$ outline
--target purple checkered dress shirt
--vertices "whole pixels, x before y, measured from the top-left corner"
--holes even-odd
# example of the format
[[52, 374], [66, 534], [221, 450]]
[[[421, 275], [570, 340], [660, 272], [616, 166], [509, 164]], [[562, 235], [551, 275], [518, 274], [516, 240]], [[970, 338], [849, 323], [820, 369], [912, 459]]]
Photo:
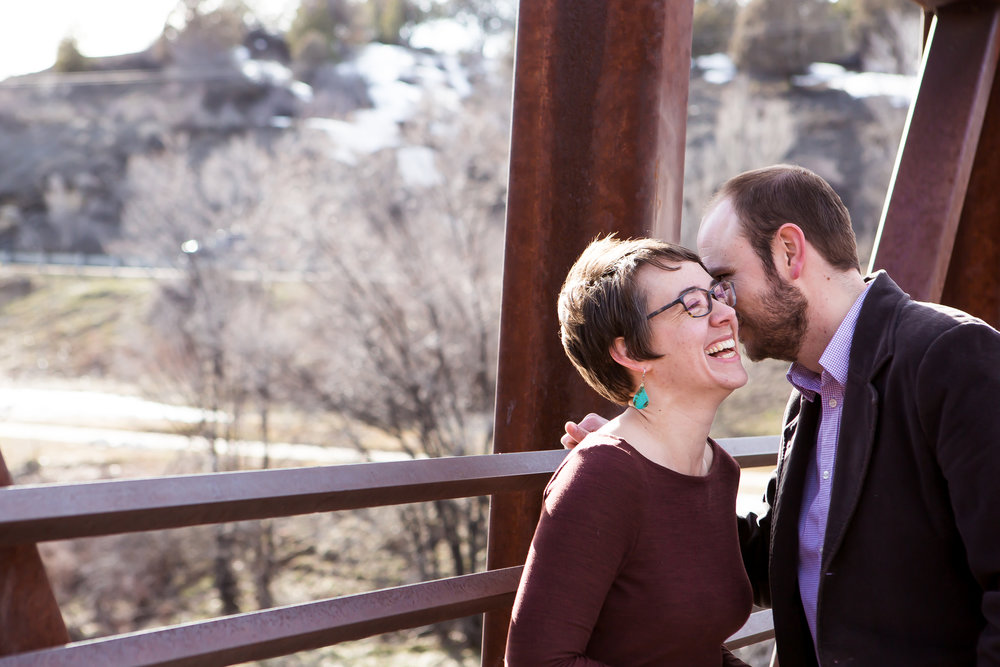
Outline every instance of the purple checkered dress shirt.
[[823, 548], [827, 523], [845, 389], [848, 373], [851, 345], [859, 312], [868, 290], [867, 285], [838, 328], [819, 360], [823, 372], [818, 374], [797, 363], [791, 365], [786, 378], [809, 401], [821, 400], [821, 416], [815, 448], [810, 455], [798, 523], [799, 539], [798, 582], [803, 606], [814, 643], [816, 639], [817, 598]]

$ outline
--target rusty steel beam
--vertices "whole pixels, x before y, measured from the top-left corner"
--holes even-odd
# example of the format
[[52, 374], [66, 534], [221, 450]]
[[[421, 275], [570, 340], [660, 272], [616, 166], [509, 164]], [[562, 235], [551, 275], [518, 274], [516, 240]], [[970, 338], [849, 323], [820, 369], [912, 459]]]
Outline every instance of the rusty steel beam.
[[[0, 577], [5, 595], [0, 636], [5, 653], [20, 655], [0, 662], [0, 667], [17, 665], [138, 664], [226, 664], [260, 659], [491, 610], [509, 611], [521, 567], [465, 577], [286, 608], [272, 614], [254, 614], [79, 643], [41, 652], [34, 650], [68, 643], [69, 639], [32, 542], [176, 527], [482, 494], [515, 488], [533, 488], [535, 496], [567, 453], [561, 450], [312, 468], [223, 473], [66, 484], [27, 485], [0, 490], [0, 544], [0, 554], [17, 551], [35, 556], [30, 568], [6, 559]], [[719, 443], [744, 467], [775, 464], [778, 444], [777, 436], [720, 439]], [[745, 645], [767, 629], [754, 617], [728, 641], [733, 646]], [[284, 624], [277, 634], [259, 629]]]
[[941, 302], [956, 307], [979, 317], [1000, 329], [1000, 188], [997, 183], [1000, 172], [1000, 67], [994, 77], [993, 86], [962, 212], [942, 295]]
[[497, 491], [534, 490], [537, 495], [565, 454], [560, 450], [503, 455], [487, 455], [302, 468], [234, 472], [64, 484], [26, 485], [0, 489], [0, 546], [217, 523], [491, 494]]
[[779, 436], [774, 435], [766, 436], [749, 436], [717, 439], [718, 444], [729, 454], [734, 458], [741, 468], [772, 466], [777, 464], [777, 453], [780, 442]]
[[503, 569], [371, 592], [235, 615], [204, 621], [86, 641], [0, 659], [0, 667], [78, 667], [82, 665], [146, 667], [210, 667], [255, 661], [323, 647], [338, 643], [472, 615], [512, 603], [522, 567]]
[[[511, 604], [522, 570], [521, 566], [486, 572], [225, 617], [63, 645], [0, 659], [0, 667], [76, 667], [80, 665], [129, 665], [135, 667], [186, 667], [227, 665], [273, 658], [344, 642], [475, 614]], [[773, 624], [770, 610], [753, 612], [741, 629], [728, 638], [724, 645], [731, 649], [741, 648], [773, 637]]]
[[[67, 630], [47, 577], [45, 569], [34, 543], [0, 546], [0, 655], [13, 654], [69, 642]], [[13, 481], [4, 459], [0, 452], [0, 486], [9, 487]]]
[[[558, 448], [564, 422], [595, 410], [607, 414], [613, 409], [582, 382], [566, 358], [557, 337], [556, 295], [572, 262], [594, 236], [614, 231], [623, 236], [653, 235], [679, 240], [693, 0], [533, 0], [519, 3], [499, 363], [495, 420], [495, 452], [509, 452]], [[540, 510], [540, 496], [536, 493], [494, 495], [491, 505], [488, 562], [492, 569], [523, 563]], [[486, 615], [484, 627], [483, 665], [502, 665], [510, 609]]]
[[[967, 197], [973, 166], [984, 147], [979, 143], [1000, 55], [1000, 5], [961, 1], [938, 8], [931, 28], [925, 52], [918, 94], [911, 109], [876, 240], [870, 269], [886, 268], [902, 288], [918, 299], [937, 301], [941, 299], [964, 206], [975, 206]], [[986, 149], [996, 144], [987, 139]]]
[[[566, 454], [563, 449], [498, 455], [451, 457], [397, 462], [204, 474], [60, 484], [26, 485], [0, 489], [0, 546], [30, 545], [36, 542], [97, 536], [351, 509], [525, 490], [537, 495]], [[720, 445], [744, 467], [771, 465], [776, 461], [777, 436], [720, 439]]]

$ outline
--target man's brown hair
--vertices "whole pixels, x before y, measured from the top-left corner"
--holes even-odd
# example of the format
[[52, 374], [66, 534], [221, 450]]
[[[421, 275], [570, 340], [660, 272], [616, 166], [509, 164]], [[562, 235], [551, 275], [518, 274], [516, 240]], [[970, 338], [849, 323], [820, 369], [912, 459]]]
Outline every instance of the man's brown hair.
[[773, 261], [771, 245], [778, 228], [785, 223], [797, 224], [803, 231], [806, 238], [829, 264], [841, 270], [860, 269], [855, 236], [847, 208], [829, 183], [813, 172], [800, 166], [781, 164], [744, 172], [728, 180], [714, 196], [707, 210], [728, 198], [740, 221], [743, 233], [760, 258], [767, 274], [774, 276], [776, 271]]

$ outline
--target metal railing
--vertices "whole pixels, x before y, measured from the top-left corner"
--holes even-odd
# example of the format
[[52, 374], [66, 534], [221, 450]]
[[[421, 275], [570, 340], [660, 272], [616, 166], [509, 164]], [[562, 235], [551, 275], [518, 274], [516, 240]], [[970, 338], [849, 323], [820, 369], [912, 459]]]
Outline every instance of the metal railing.
[[[0, 546], [258, 519], [520, 491], [540, 493], [565, 454], [563, 450], [316, 467], [232, 472], [62, 484], [17, 485], [0, 488]], [[456, 618], [511, 608], [522, 568], [517, 566], [397, 587], [61, 645], [0, 658], [0, 667], [103, 665], [220, 665], [265, 659]], [[777, 448], [776, 436], [719, 441], [745, 467], [774, 464]], [[726, 644], [737, 649], [773, 637], [770, 610], [756, 612]]]

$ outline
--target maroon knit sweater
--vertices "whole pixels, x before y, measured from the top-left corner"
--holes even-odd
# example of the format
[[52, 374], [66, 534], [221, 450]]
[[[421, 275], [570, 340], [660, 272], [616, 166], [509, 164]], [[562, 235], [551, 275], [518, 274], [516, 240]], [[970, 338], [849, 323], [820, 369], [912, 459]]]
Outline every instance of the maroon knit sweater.
[[714, 457], [710, 472], [704, 477], [685, 476], [648, 460], [627, 443], [614, 437], [592, 435], [569, 454], [546, 487], [542, 513], [535, 533], [515, 601], [506, 650], [507, 663], [513, 667], [544, 665], [671, 665], [694, 667], [743, 664], [721, 647], [724, 640], [742, 626], [751, 611], [752, 595], [739, 550], [735, 505], [739, 474], [738, 464], [720, 447], [711, 441]]

